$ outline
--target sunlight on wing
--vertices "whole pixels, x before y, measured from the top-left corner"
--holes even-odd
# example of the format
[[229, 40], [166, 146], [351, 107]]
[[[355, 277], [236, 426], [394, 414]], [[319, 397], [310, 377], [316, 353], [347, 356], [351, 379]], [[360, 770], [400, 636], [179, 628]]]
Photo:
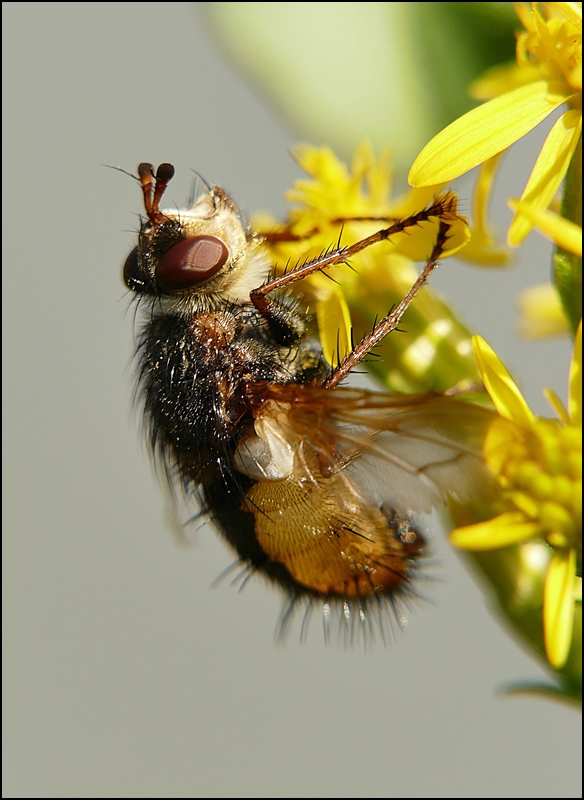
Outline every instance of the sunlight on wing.
[[[286, 436], [301, 439], [304, 447], [310, 446], [317, 455], [323, 476], [341, 471], [369, 503], [392, 507], [400, 514], [429, 512], [433, 507], [445, 503], [450, 495], [460, 501], [488, 493], [491, 481], [482, 454], [482, 443], [495, 414], [490, 410], [455, 398], [429, 395], [414, 396], [372, 392], [341, 387], [333, 392], [289, 385], [272, 387], [279, 402], [290, 403], [285, 423], [289, 428]], [[296, 478], [303, 481], [302, 467], [296, 467]]]

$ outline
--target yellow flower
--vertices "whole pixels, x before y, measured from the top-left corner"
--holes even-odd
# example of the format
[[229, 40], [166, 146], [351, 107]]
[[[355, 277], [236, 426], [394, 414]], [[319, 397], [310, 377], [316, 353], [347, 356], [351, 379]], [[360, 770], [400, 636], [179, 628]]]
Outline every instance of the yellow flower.
[[555, 2], [541, 4], [541, 14], [537, 3], [531, 3], [531, 11], [523, 4], [516, 4], [516, 10], [525, 29], [517, 39], [517, 63], [509, 67], [496, 67], [475, 85], [475, 95], [493, 98], [464, 115], [438, 134], [420, 153], [410, 170], [409, 179], [411, 185], [419, 187], [449, 181], [502, 152], [532, 129], [561, 105], [568, 107], [553, 126], [539, 154], [509, 230], [508, 239], [510, 245], [519, 245], [534, 225], [532, 216], [522, 212], [528, 208], [535, 212], [547, 209], [563, 180], [580, 138], [582, 121], [581, 87], [582, 27], [582, 3]]
[[575, 599], [581, 592], [582, 525], [582, 399], [581, 395], [582, 335], [580, 323], [576, 337], [570, 373], [568, 410], [564, 409], [558, 397], [549, 389], [546, 394], [559, 416], [558, 420], [536, 417], [527, 404], [509, 373], [491, 348], [479, 337], [472, 337], [475, 355], [486, 387], [499, 413], [486, 438], [484, 448], [486, 462], [498, 480], [503, 500], [497, 516], [483, 522], [455, 529], [449, 536], [453, 545], [468, 550], [489, 550], [532, 540], [546, 542], [552, 552], [546, 574], [543, 597], [543, 624], [546, 655], [552, 667], [559, 669], [566, 663], [571, 645]]
[[[338, 243], [349, 245], [400, 219], [404, 219], [431, 205], [442, 186], [411, 190], [401, 197], [391, 197], [392, 181], [388, 150], [375, 160], [369, 145], [363, 144], [356, 150], [350, 170], [330, 149], [301, 146], [295, 149], [295, 157], [309, 177], [297, 181], [285, 197], [292, 205], [285, 226], [266, 216], [254, 216], [253, 225], [260, 235], [271, 235], [271, 240], [264, 243], [271, 261], [280, 269], [318, 256]], [[314, 274], [300, 282], [298, 291], [316, 311], [320, 339], [328, 362], [334, 364], [350, 350], [353, 330], [355, 340], [371, 329], [375, 316], [380, 318], [402, 299], [417, 277], [416, 261], [426, 261], [435, 245], [438, 229], [438, 218], [432, 218], [370, 247], [351, 257], [349, 265]], [[416, 298], [403, 321], [408, 333], [388, 336], [375, 351], [376, 357], [368, 366], [386, 385], [395, 390], [409, 393], [450, 388], [462, 380], [477, 381], [478, 375], [472, 354], [470, 334], [428, 284]], [[468, 228], [463, 217], [452, 215], [445, 257], [465, 246], [469, 238]]]
[[467, 263], [484, 267], [498, 267], [507, 266], [510, 261], [508, 248], [499, 244], [497, 237], [488, 220], [488, 207], [496, 171], [501, 154], [497, 154], [483, 163], [478, 176], [472, 204], [472, 218], [471, 239], [461, 256]]

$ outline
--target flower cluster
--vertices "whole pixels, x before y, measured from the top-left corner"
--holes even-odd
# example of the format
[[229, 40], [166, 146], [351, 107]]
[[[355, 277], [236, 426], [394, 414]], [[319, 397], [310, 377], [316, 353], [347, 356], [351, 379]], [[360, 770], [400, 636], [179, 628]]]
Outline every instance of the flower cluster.
[[[494, 67], [474, 83], [472, 91], [475, 98], [488, 101], [455, 121], [429, 142], [416, 159], [409, 173], [410, 184], [424, 186], [452, 179], [481, 164], [474, 200], [477, 234], [474, 238], [475, 248], [482, 244], [488, 249], [491, 243], [485, 215], [495, 172], [503, 152], [556, 110], [563, 107], [562, 113], [554, 123], [544, 143], [520, 199], [509, 197], [508, 204], [514, 214], [508, 233], [508, 243], [512, 246], [520, 245], [533, 227], [557, 245], [554, 261], [555, 281], [565, 318], [560, 321], [556, 313], [558, 296], [552, 288], [537, 291], [535, 305], [533, 291], [521, 298], [523, 322], [520, 331], [533, 339], [551, 333], [574, 332], [581, 316], [581, 265], [582, 243], [581, 217], [582, 39], [582, 3], [556, 2], [526, 5], [518, 2], [515, 7], [524, 29], [517, 37], [516, 63]], [[553, 207], [554, 199], [563, 182], [564, 186], [560, 214]], [[544, 290], [550, 301], [549, 312], [542, 308], [541, 300]]]
[[[558, 245], [554, 259], [555, 285], [532, 287], [520, 299], [523, 320], [522, 333], [535, 337], [577, 330], [570, 379], [568, 412], [550, 389], [546, 393], [559, 416], [557, 420], [535, 418], [503, 364], [480, 337], [473, 337], [473, 347], [482, 378], [500, 415], [491, 429], [484, 446], [485, 459], [501, 489], [500, 502], [491, 509], [490, 518], [454, 529], [450, 540], [456, 547], [479, 552], [543, 541], [548, 549], [543, 590], [543, 640], [549, 665], [562, 670], [568, 659], [572, 643], [576, 603], [581, 603], [582, 522], [581, 518], [582, 462], [581, 371], [581, 251], [582, 8], [580, 3], [515, 4], [524, 29], [517, 37], [516, 64], [495, 67], [473, 84], [474, 97], [488, 101], [452, 123], [425, 147], [412, 166], [409, 177], [411, 185], [420, 186], [452, 179], [481, 163], [474, 204], [484, 212], [501, 153], [558, 108], [564, 107], [546, 138], [520, 199], [508, 199], [514, 215], [508, 233], [508, 244], [519, 246], [533, 226]], [[563, 182], [564, 186], [560, 215], [550, 207]]]
[[503, 496], [496, 509], [497, 514], [491, 519], [456, 529], [450, 535], [451, 542], [457, 547], [470, 550], [489, 550], [529, 541], [545, 541], [552, 552], [545, 580], [543, 602], [544, 643], [548, 660], [555, 669], [565, 665], [571, 647], [575, 602], [581, 594], [582, 524], [582, 408], [581, 385], [582, 344], [580, 325], [575, 342], [569, 384], [569, 399], [567, 412], [553, 392], [546, 391], [559, 416], [557, 420], [535, 417], [507, 370], [486, 342], [479, 337], [472, 337], [475, 355], [486, 387], [500, 416], [491, 427], [484, 446], [485, 460], [498, 481]]
[[525, 29], [517, 38], [517, 64], [494, 68], [474, 85], [474, 96], [480, 99], [493, 98], [458, 119], [437, 135], [418, 155], [409, 173], [410, 184], [421, 187], [452, 180], [472, 168], [497, 156], [561, 106], [568, 106], [553, 126], [541, 150], [520, 200], [513, 202], [515, 216], [508, 232], [509, 244], [519, 245], [534, 224], [566, 246], [581, 249], [581, 231], [571, 221], [546, 212], [565, 176], [580, 139], [582, 120], [581, 96], [582, 14], [581, 3], [542, 3], [542, 12], [534, 2], [530, 11], [524, 4], [516, 4], [516, 10]]
[[[479, 165], [472, 211], [472, 226], [457, 216], [451, 219], [446, 256], [459, 250], [463, 260], [479, 265], [502, 266], [508, 263], [508, 250], [498, 245], [488, 220], [489, 199], [503, 153], [550, 115], [556, 116], [520, 198], [509, 198], [508, 204], [514, 214], [507, 236], [509, 246], [519, 246], [533, 227], [555, 243], [554, 284], [531, 288], [522, 294], [523, 333], [531, 337], [575, 333], [567, 411], [552, 390], [546, 392], [558, 418], [536, 418], [496, 353], [479, 337], [472, 337], [444, 302], [427, 286], [408, 310], [408, 336], [387, 336], [375, 354], [382, 356], [368, 367], [390, 389], [409, 393], [444, 390], [481, 377], [497, 413], [484, 442], [484, 460], [495, 479], [499, 492], [489, 505], [479, 502], [451, 508], [458, 527], [449, 535], [453, 546], [466, 550], [494, 588], [502, 613], [538, 654], [544, 654], [560, 680], [555, 692], [574, 699], [581, 691], [581, 667], [575, 658], [581, 633], [581, 400], [581, 105], [582, 3], [515, 4], [523, 29], [517, 36], [516, 63], [492, 68], [472, 85], [473, 97], [486, 101], [445, 128], [420, 153], [408, 174], [413, 189], [402, 197], [392, 198], [392, 175], [387, 151], [377, 161], [365, 144], [357, 149], [350, 170], [326, 148], [300, 147], [295, 156], [309, 177], [296, 182], [286, 199], [294, 205], [283, 227], [266, 216], [253, 220], [256, 231], [270, 234], [264, 245], [280, 270], [320, 255], [335, 243], [351, 244], [428, 206], [448, 182]], [[329, 274], [315, 273], [301, 283], [304, 299], [315, 308], [320, 336], [327, 359], [334, 365], [351, 347], [353, 328], [358, 334], [370, 328], [375, 314], [382, 315], [402, 298], [417, 276], [413, 262], [426, 260], [436, 239], [437, 221], [429, 221], [358, 253], [348, 265]], [[554, 199], [562, 188], [561, 204]]]
[[[272, 240], [265, 243], [271, 261], [282, 269], [318, 256], [337, 242], [346, 245], [357, 241], [397, 219], [402, 220], [430, 205], [442, 186], [411, 190], [402, 197], [391, 197], [392, 179], [388, 151], [375, 160], [369, 145], [363, 144], [357, 149], [350, 169], [327, 148], [297, 147], [295, 157], [309, 177], [297, 181], [285, 197], [293, 206], [284, 227], [268, 216], [254, 216], [253, 227], [259, 234], [271, 232]], [[334, 364], [349, 351], [354, 329], [356, 337], [371, 329], [376, 313], [380, 318], [400, 302], [417, 277], [415, 262], [428, 259], [436, 240], [439, 222], [435, 219], [419, 224], [355, 255], [349, 265], [326, 274], [316, 273], [301, 282], [303, 298], [315, 306], [321, 342], [329, 363]], [[431, 287], [427, 285], [408, 312], [407, 336], [388, 336], [375, 351], [377, 358], [370, 368], [390, 389], [411, 393], [450, 388], [462, 380], [477, 381], [478, 374], [472, 353], [470, 333]], [[453, 215], [449, 225], [447, 249], [441, 257], [450, 255], [466, 245], [470, 234], [463, 217]]]

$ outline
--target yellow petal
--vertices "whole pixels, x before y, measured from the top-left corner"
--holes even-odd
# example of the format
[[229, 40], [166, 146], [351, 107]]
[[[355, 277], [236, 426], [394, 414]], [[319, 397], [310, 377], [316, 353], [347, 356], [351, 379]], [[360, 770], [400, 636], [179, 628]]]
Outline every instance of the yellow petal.
[[543, 391], [544, 396], [552, 408], [556, 413], [559, 419], [567, 425], [570, 421], [568, 414], [561, 400], [557, 394], [553, 389], [546, 387]]
[[541, 529], [540, 523], [536, 522], [526, 521], [525, 515], [520, 512], [507, 512], [487, 521], [455, 529], [449, 536], [450, 541], [452, 545], [461, 549], [472, 550], [487, 550], [496, 549], [528, 540], [537, 535]]
[[510, 226], [508, 234], [508, 243], [513, 246], [520, 245], [531, 229], [534, 222], [521, 212], [524, 203], [536, 211], [546, 209], [554, 197], [566, 173], [580, 136], [582, 121], [581, 111], [572, 110], [566, 112], [557, 120], [547, 137], [537, 159], [520, 201], [520, 206]]
[[370, 172], [375, 164], [375, 156], [373, 148], [370, 142], [366, 141], [362, 141], [358, 143], [353, 155], [351, 163], [351, 174], [360, 177]]
[[340, 287], [334, 286], [317, 302], [317, 318], [319, 333], [324, 355], [328, 363], [335, 368], [351, 349], [351, 318], [349, 309]]
[[473, 222], [471, 228], [471, 240], [460, 256], [465, 262], [485, 267], [498, 267], [507, 266], [510, 261], [510, 251], [496, 241], [488, 222], [488, 207], [495, 175], [501, 154], [497, 154], [483, 164], [480, 169], [476, 180], [473, 196]]
[[576, 255], [582, 256], [582, 228], [575, 223], [547, 209], [542, 210], [511, 197], [508, 201], [508, 206], [519, 215], [530, 223], [543, 235], [564, 249]]
[[514, 2], [514, 8], [519, 19], [526, 31], [535, 31], [535, 26], [532, 14], [533, 10], [533, 2], [531, 5], [531, 10], [527, 4], [519, 2]]
[[487, 100], [540, 79], [540, 72], [537, 65], [529, 66], [520, 66], [514, 61], [496, 65], [483, 72], [469, 87], [470, 96], [477, 100]]
[[471, 234], [465, 218], [457, 216], [451, 220], [447, 235], [445, 248], [441, 257], [444, 258], [452, 255], [465, 247], [471, 238]]
[[479, 336], [473, 336], [472, 341], [475, 358], [486, 388], [498, 411], [505, 418], [524, 424], [531, 424], [535, 421], [535, 417], [511, 376], [491, 347]]
[[582, 31], [582, 3], [574, 2], [556, 2], [554, 5], [555, 9], [561, 13], [564, 18], [570, 21], [578, 30]]
[[487, 241], [474, 231], [471, 226], [470, 232], [471, 237], [469, 242], [464, 249], [457, 257], [466, 263], [475, 266], [484, 267], [501, 268], [509, 266], [512, 260], [509, 249], [506, 245], [494, 244], [490, 236]]
[[573, 354], [570, 368], [569, 385], [568, 410], [572, 424], [577, 426], [582, 427], [582, 321], [580, 320], [574, 343]]
[[490, 236], [488, 230], [488, 205], [490, 198], [495, 175], [502, 154], [500, 152], [483, 163], [476, 180], [473, 196], [473, 230], [484, 239], [486, 243], [490, 244]]
[[513, 448], [520, 447], [524, 449], [526, 430], [523, 426], [519, 426], [498, 415], [490, 426], [483, 444], [483, 450], [487, 466], [495, 475], [499, 476], [508, 460]]
[[518, 324], [519, 334], [525, 339], [538, 339], [568, 334], [568, 326], [559, 295], [554, 284], [549, 283], [534, 285], [520, 292], [517, 299], [517, 304], [520, 316]]
[[552, 667], [559, 670], [565, 663], [569, 654], [572, 638], [574, 611], [574, 593], [576, 558], [576, 551], [572, 549], [567, 551], [554, 553], [547, 570], [544, 588], [544, 607], [543, 612], [545, 648], [547, 657]]
[[450, 181], [490, 158], [508, 147], [532, 129], [567, 99], [562, 84], [552, 84], [546, 81], [537, 81], [508, 92], [472, 110], [458, 119], [437, 135], [422, 151], [415, 160], [407, 178], [412, 186], [422, 186]]
[[[368, 196], [371, 203], [382, 205], [386, 203], [391, 194], [393, 185], [392, 152], [391, 147], [384, 147], [381, 151], [378, 159], [376, 160], [372, 157], [372, 163], [371, 167], [365, 176]], [[353, 163], [352, 172], [358, 179], [364, 173], [357, 170], [355, 163]]]
[[292, 155], [300, 167], [311, 177], [334, 182], [348, 180], [349, 174], [346, 165], [339, 160], [331, 148], [325, 147], [320, 148], [305, 144], [298, 144], [293, 148]]

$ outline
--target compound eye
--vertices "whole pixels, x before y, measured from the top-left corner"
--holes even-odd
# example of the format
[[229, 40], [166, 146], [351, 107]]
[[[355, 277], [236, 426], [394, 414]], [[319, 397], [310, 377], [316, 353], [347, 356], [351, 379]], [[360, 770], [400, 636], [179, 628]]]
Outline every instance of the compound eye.
[[189, 238], [173, 246], [161, 258], [156, 269], [156, 282], [161, 290], [177, 290], [189, 288], [207, 279], [217, 272], [227, 261], [229, 254], [225, 244], [219, 239], [213, 236], [201, 235]]
[[123, 279], [126, 285], [130, 288], [134, 288], [134, 286], [139, 269], [138, 260], [138, 247], [135, 247], [127, 257], [123, 267]]

